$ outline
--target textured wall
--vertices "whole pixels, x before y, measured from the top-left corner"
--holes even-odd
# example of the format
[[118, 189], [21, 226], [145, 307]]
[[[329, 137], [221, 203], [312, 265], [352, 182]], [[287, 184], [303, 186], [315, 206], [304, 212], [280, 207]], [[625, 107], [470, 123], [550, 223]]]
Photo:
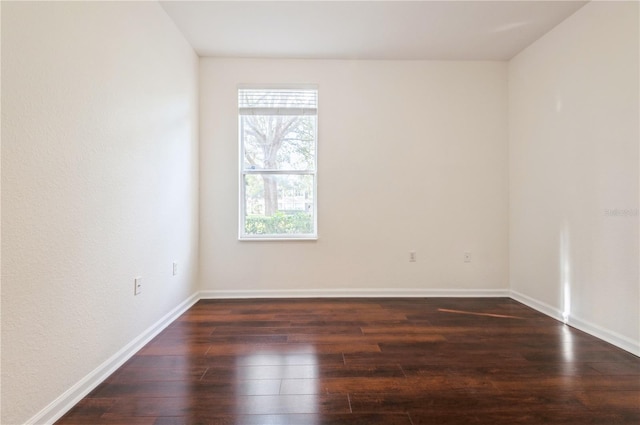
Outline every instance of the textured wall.
[[[202, 58], [200, 67], [201, 119], [201, 281], [204, 290], [387, 289], [507, 289], [507, 63], [501, 62], [251, 60]], [[237, 84], [261, 84], [311, 83], [319, 86], [319, 141], [318, 206], [319, 240], [308, 242], [238, 242], [238, 174]], [[408, 252], [417, 251], [417, 263], [408, 263]], [[463, 252], [472, 252], [472, 263], [463, 263]]]
[[[195, 291], [198, 229], [197, 175], [198, 171], [197, 116], [197, 57], [158, 4], [151, 2], [2, 2], [2, 291], [2, 424], [21, 424], [102, 363]], [[143, 276], [144, 292], [135, 298], [133, 294], [133, 276]], [[173, 260], [179, 261], [179, 275], [172, 276]]]
[[591, 2], [513, 59], [509, 65], [510, 127], [510, 278], [512, 289], [569, 315], [570, 320], [585, 324], [592, 330], [602, 329], [620, 341], [627, 341], [626, 348], [640, 353], [640, 300], [638, 232], [639, 226], [639, 100], [639, 11], [637, 2]]

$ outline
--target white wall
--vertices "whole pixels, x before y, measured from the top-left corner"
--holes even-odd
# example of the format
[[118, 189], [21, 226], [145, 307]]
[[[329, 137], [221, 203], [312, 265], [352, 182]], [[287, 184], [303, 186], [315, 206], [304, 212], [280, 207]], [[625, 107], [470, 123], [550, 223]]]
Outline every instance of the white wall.
[[[506, 62], [484, 62], [260, 60], [202, 58], [200, 63], [201, 211], [200, 269], [202, 289], [216, 291], [325, 290], [396, 290], [456, 289], [473, 291], [507, 289], [507, 191], [507, 105]], [[238, 242], [238, 174], [237, 85], [241, 83], [258, 84], [314, 83], [319, 85], [319, 144], [318, 207], [319, 241]], [[462, 263], [465, 250], [473, 254], [472, 264]], [[417, 263], [408, 263], [409, 250], [417, 251]]]
[[[639, 187], [639, 59], [638, 2], [592, 2], [519, 54], [509, 63], [510, 187], [510, 281], [512, 288], [520, 298], [556, 315], [570, 311], [570, 322], [636, 353], [640, 354], [640, 310], [638, 229]], [[624, 210], [627, 216], [615, 216], [606, 210]]]
[[[2, 2], [2, 361], [2, 424], [24, 423], [196, 291], [198, 227], [197, 57], [157, 2]], [[142, 295], [133, 296], [133, 276], [143, 276], [145, 286]], [[179, 261], [179, 276], [172, 277], [172, 260]]]
[[[2, 256], [1, 258], [2, 244], [1, 242], [2, 238], [2, 220], [0, 219], [0, 357], [2, 352], [2, 342], [1, 321], [2, 311], [1, 307], [2, 303], [1, 276], [2, 272]], [[2, 404], [1, 391], [2, 385], [1, 362], [1, 357], [0, 360], [0, 421], [2, 417]], [[0, 126], [0, 175], [1, 177], [2, 151], [1, 147], [2, 143], [2, 137], [1, 124]], [[1, 85], [2, 77], [1, 79], [2, 70], [2, 66], [0, 66], [0, 99], [2, 91]], [[0, 3], [0, 31], [1, 33], [2, 11], [2, 7]], [[0, 201], [2, 190], [1, 188], [2, 184], [2, 179], [0, 178]], [[2, 217], [2, 202], [0, 202], [0, 218]], [[0, 117], [3, 116], [2, 113], [1, 100], [0, 103]], [[0, 39], [0, 58], [2, 57], [1, 50], [1, 36]]]

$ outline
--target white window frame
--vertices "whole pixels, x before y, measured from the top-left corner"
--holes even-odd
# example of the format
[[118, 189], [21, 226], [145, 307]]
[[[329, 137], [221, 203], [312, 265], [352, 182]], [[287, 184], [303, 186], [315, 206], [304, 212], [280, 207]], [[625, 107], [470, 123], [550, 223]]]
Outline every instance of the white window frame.
[[[316, 118], [314, 141], [314, 165], [313, 170], [253, 170], [244, 168], [244, 144], [241, 119], [242, 119], [241, 108], [237, 104], [238, 126], [239, 164], [239, 194], [238, 239], [242, 241], [313, 241], [318, 239], [318, 190], [318, 114], [319, 104], [313, 113]], [[263, 174], [276, 175], [311, 175], [313, 179], [313, 234], [269, 234], [263, 235], [247, 234], [245, 231], [246, 203], [244, 179], [246, 175], [259, 175]], [[247, 89], [270, 90], [315, 90], [318, 100], [318, 86], [309, 84], [303, 85], [238, 85], [236, 92], [236, 102], [238, 102], [238, 95], [240, 90]], [[300, 108], [299, 115], [310, 115], [311, 111]], [[255, 107], [254, 115], [264, 111]]]

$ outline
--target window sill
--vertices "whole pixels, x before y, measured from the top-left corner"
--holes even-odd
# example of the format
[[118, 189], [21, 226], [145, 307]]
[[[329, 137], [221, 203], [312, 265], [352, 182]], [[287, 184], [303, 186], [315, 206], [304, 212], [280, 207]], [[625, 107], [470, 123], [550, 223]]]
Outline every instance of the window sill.
[[262, 237], [256, 236], [241, 236], [237, 239], [241, 242], [245, 242], [246, 241], [250, 242], [261, 241], [271, 241], [269, 242], [278, 241], [318, 241], [318, 235], [306, 235], [304, 236], [284, 236], [280, 237], [274, 236], [266, 236]]

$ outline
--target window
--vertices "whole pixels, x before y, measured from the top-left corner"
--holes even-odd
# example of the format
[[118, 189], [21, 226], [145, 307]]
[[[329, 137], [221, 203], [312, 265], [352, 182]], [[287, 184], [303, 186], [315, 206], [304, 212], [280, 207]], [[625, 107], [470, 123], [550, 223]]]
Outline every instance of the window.
[[238, 94], [240, 161], [240, 239], [315, 239], [317, 235], [316, 195], [317, 175], [317, 89], [248, 89], [240, 88]]

